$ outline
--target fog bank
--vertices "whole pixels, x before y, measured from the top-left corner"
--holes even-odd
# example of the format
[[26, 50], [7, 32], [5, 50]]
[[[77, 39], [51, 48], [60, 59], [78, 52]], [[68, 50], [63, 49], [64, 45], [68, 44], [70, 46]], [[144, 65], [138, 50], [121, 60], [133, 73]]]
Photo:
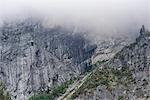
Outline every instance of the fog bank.
[[42, 19], [46, 25], [50, 26], [57, 25], [63, 25], [72, 26], [80, 30], [85, 30], [89, 31], [90, 35], [95, 36], [93, 37], [99, 38], [107, 36], [111, 36], [128, 35], [134, 35], [138, 33], [139, 29], [143, 23], [146, 27], [150, 27], [150, 18], [149, 20], [150, 14], [150, 1], [148, 0], [0, 0], [0, 21], [2, 24], [3, 20], [21, 20], [29, 17], [38, 18]]

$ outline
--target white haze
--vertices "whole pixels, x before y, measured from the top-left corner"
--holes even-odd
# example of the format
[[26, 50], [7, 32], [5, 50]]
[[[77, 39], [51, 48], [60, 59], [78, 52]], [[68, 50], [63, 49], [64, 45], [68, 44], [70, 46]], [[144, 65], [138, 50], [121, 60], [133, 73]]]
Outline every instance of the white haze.
[[77, 27], [84, 30], [89, 30], [93, 36], [100, 37], [109, 35], [113, 36], [114, 35], [118, 36], [121, 35], [126, 35], [138, 33], [139, 29], [143, 23], [146, 27], [150, 27], [150, 19], [148, 19], [150, 16], [149, 11], [150, 13], [150, 1], [148, 0], [0, 0], [0, 19], [1, 23], [4, 20], [23, 19], [29, 17], [38, 17], [44, 19], [46, 24], [51, 25], [69, 25]]

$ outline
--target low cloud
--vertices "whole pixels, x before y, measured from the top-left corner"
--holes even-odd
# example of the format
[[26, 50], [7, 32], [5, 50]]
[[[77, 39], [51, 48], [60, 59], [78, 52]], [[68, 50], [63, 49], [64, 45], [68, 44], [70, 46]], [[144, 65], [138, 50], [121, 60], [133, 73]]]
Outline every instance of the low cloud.
[[101, 38], [101, 37], [106, 35], [110, 36], [117, 35], [125, 35], [134, 34], [138, 33], [139, 29], [143, 23], [146, 27], [150, 27], [150, 20], [148, 19], [150, 16], [149, 11], [150, 13], [150, 4], [149, 0], [0, 0], [0, 18], [1, 22], [4, 20], [16, 20], [24, 19], [28, 17], [35, 17], [43, 19], [47, 25], [64, 25], [73, 26], [81, 30], [88, 30], [90, 34], [94, 37]]

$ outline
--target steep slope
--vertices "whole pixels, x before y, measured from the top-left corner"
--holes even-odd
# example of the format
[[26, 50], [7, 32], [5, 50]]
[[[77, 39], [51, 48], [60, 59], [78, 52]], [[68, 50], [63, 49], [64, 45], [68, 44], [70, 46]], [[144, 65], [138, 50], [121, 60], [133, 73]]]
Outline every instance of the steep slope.
[[140, 33], [141, 33], [139, 37], [137, 38], [135, 42], [130, 45], [125, 47], [112, 58], [108, 63], [103, 66], [99, 66], [99, 67], [96, 72], [92, 73], [88, 79], [85, 82], [72, 96], [72, 98], [75, 98], [81, 100], [149, 100], [150, 98], [150, 71], [150, 32], [146, 31], [144, 27], [145, 26], [143, 26]]
[[85, 72], [90, 69], [91, 65], [91, 57], [96, 47], [95, 45], [91, 45], [89, 41], [84, 37], [82, 33], [79, 34], [61, 27], [57, 27], [49, 28], [44, 27], [40, 21], [31, 19], [27, 19], [27, 20], [19, 22], [8, 23], [6, 22], [0, 29], [0, 67], [0, 80], [2, 80], [6, 86], [9, 93], [10, 93], [13, 100], [27, 100], [31, 96], [39, 92], [46, 91], [50, 91], [53, 86], [64, 82]]
[[119, 36], [121, 37], [109, 37], [105, 40], [97, 40], [96, 45], [97, 43], [97, 48], [93, 56], [93, 63], [96, 63], [98, 61], [108, 60], [110, 59], [123, 48], [123, 47], [128, 45], [133, 42], [131, 37], [123, 36]]

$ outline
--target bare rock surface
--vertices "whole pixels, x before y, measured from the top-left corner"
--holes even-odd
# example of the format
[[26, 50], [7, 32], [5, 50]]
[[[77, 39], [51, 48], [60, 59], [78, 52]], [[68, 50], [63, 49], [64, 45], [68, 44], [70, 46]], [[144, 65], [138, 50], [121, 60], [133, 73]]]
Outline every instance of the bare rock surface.
[[[130, 45], [124, 47], [116, 54], [114, 56], [101, 70], [101, 71], [94, 74], [93, 75], [101, 77], [99, 81], [97, 80], [95, 81], [100, 83], [103, 80], [101, 79], [106, 79], [108, 80], [104, 82], [106, 83], [99, 84], [95, 89], [90, 89], [83, 93], [78, 95], [77, 99], [82, 100], [149, 100], [150, 98], [150, 32], [146, 30], [145, 29], [143, 25], [142, 28], [140, 32], [140, 36], [137, 38], [135, 42], [130, 44]], [[112, 68], [115, 70], [122, 72], [123, 74], [123, 72], [127, 73], [123, 75], [121, 73], [113, 78], [108, 77], [103, 74], [101, 75], [97, 75], [99, 74], [106, 70], [105, 67], [106, 67], [109, 66], [108, 68]], [[86, 83], [90, 84], [95, 85], [93, 84], [95, 83], [89, 82]], [[108, 70], [108, 71], [105, 72], [114, 73]], [[121, 77], [119, 79], [119, 81], [117, 77]], [[112, 75], [114, 74], [109, 74]], [[104, 75], [103, 77], [101, 76]], [[110, 87], [107, 86], [112, 86]]]
[[72, 77], [76, 77], [90, 69], [91, 65], [91, 57], [96, 47], [95, 45], [91, 45], [89, 41], [86, 39], [82, 33], [74, 33], [73, 30], [68, 30], [64, 28], [58, 26], [51, 28], [44, 27], [40, 21], [29, 19], [27, 20], [9, 23], [10, 22], [5, 22], [0, 29], [0, 80], [2, 80], [6, 86], [7, 90], [10, 94], [13, 100], [27, 100], [31, 96], [39, 92], [46, 91], [50, 91], [51, 87], [57, 84], [60, 84], [72, 78]]

